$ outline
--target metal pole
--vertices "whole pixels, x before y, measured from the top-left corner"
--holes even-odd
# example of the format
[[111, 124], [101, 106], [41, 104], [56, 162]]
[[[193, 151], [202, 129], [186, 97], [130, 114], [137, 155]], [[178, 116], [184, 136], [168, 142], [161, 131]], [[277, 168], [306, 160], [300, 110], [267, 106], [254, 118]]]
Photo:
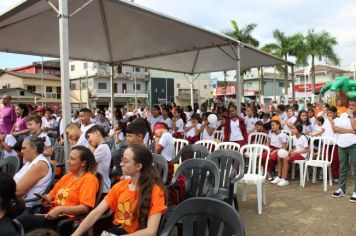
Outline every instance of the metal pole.
[[240, 44], [237, 44], [236, 47], [236, 53], [237, 57], [236, 64], [236, 85], [237, 89], [236, 96], [236, 100], [237, 114], [240, 115], [241, 115], [241, 99], [242, 95], [241, 80], [240, 72], [241, 74], [240, 61]]
[[[295, 89], [294, 85], [295, 87], [294, 80], [294, 67], [292, 64], [291, 68], [292, 82], [292, 103], [296, 102], [295, 101]], [[285, 103], [288, 104], [288, 101]]]
[[138, 109], [137, 103], [138, 105], [137, 98], [137, 84], [136, 71], [135, 67], [133, 67], [134, 71], [133, 72], [134, 79], [135, 89], [135, 109]]
[[306, 108], [307, 106], [306, 107], [307, 92], [307, 88], [306, 79], [308, 75], [308, 79], [310, 74], [310, 69], [308, 69], [308, 72], [306, 76], [304, 76], [304, 93], [305, 91], [304, 99], [304, 103]]
[[193, 88], [193, 79], [191, 73], [189, 76], [189, 80], [191, 81], [189, 81], [191, 85], [191, 104], [193, 110], [194, 108], [194, 103]]
[[167, 92], [168, 88], [167, 83], [167, 78], [165, 78], [165, 82], [166, 88], [165, 87], [166, 93], [166, 106], [168, 103], [168, 90]]
[[[113, 120], [114, 108], [114, 83], [115, 69], [113, 63], [111, 66], [112, 71], [111, 72], [110, 82], [111, 88], [111, 116], [110, 118], [112, 123]], [[121, 66], [120, 64], [119, 66]]]
[[43, 55], [41, 58], [41, 91], [42, 89], [41, 93], [42, 95], [41, 104], [42, 108], [44, 105], [44, 100], [43, 102], [44, 98], [44, 86], [43, 77], [44, 73], [43, 75], [44, 72], [43, 69], [44, 71], [43, 66]]
[[87, 102], [87, 108], [91, 108], [89, 98], [89, 87], [88, 78], [88, 74], [86, 74], [86, 84], [87, 84], [86, 88]]
[[276, 72], [276, 67], [274, 67], [274, 100], [276, 103], [276, 75], [277, 77]]
[[[71, 113], [70, 98], [70, 91], [69, 68], [69, 46], [68, 23], [68, 0], [59, 0], [59, 32], [60, 40], [59, 38], [60, 48], [61, 81], [62, 95], [62, 107], [64, 127], [66, 127], [70, 122]], [[64, 132], [64, 148], [65, 160], [69, 159], [69, 144], [66, 132]], [[67, 160], [65, 161], [66, 170], [68, 168]]]

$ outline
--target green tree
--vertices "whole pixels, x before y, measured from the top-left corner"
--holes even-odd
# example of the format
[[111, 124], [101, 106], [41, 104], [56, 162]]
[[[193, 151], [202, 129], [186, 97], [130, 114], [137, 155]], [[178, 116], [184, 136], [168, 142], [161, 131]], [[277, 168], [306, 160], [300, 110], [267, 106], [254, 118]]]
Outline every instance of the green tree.
[[305, 38], [303, 49], [299, 53], [299, 60], [301, 64], [308, 65], [308, 59], [311, 58], [311, 90], [312, 94], [315, 94], [315, 58], [317, 57], [319, 61], [326, 59], [336, 65], [340, 65], [340, 60], [336, 54], [333, 47], [337, 45], [337, 41], [335, 37], [331, 36], [327, 31], [317, 32], [316, 33], [314, 29], [310, 29], [307, 34]]
[[[304, 45], [303, 40], [304, 42], [304, 37], [302, 34], [298, 33], [290, 36], [286, 36], [285, 33], [281, 32], [281, 31], [277, 29], [273, 31], [273, 36], [276, 42], [277, 43], [270, 43], [265, 45], [262, 50], [275, 55], [286, 60], [287, 60], [289, 56], [295, 56], [297, 59], [297, 64], [303, 62], [304, 56]], [[286, 94], [288, 90], [288, 67], [286, 64], [282, 70], [284, 73], [284, 85]], [[281, 67], [277, 67], [277, 71], [281, 71]]]
[[[247, 44], [251, 46], [258, 47], [259, 45], [259, 41], [255, 38], [252, 35], [253, 30], [257, 27], [257, 24], [253, 23], [249, 24], [242, 28], [240, 28], [235, 20], [231, 20], [231, 22], [232, 30], [227, 30], [223, 32], [225, 34], [231, 37], [236, 39], [241, 42]], [[246, 70], [241, 72], [242, 77], [241, 82], [241, 88], [243, 92], [244, 90], [244, 80], [243, 75], [248, 71]]]
[[247, 25], [243, 28], [239, 28], [236, 21], [234, 20], [231, 21], [232, 29], [233, 30], [228, 30], [224, 32], [225, 34], [251, 46], [258, 47], [259, 45], [259, 41], [255, 38], [252, 35], [253, 30], [257, 27], [257, 24], [253, 23]]

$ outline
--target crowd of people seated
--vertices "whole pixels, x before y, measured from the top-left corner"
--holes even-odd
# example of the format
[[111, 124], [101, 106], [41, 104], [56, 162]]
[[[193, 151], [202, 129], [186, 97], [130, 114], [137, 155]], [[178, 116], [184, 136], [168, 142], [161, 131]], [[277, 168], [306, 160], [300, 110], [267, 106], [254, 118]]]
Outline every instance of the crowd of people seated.
[[[210, 109], [203, 105], [198, 109], [194, 109], [190, 106], [162, 105], [131, 110], [125, 107], [114, 111], [84, 108], [73, 112], [70, 124], [64, 125], [60, 112], [54, 112], [50, 109], [39, 108], [33, 109], [23, 104], [12, 105], [10, 96], [4, 95], [3, 106], [0, 110], [0, 150], [3, 154], [2, 158], [18, 158], [21, 168], [12, 178], [0, 172], [0, 229], [4, 225], [8, 225], [8, 235], [15, 235], [16, 228], [10, 218], [16, 217], [23, 227], [25, 233], [38, 229], [49, 229], [57, 231], [63, 235], [82, 235], [95, 226], [97, 221], [110, 210], [114, 213], [111, 227], [104, 229], [109, 233], [120, 235], [124, 234], [153, 235], [157, 233], [161, 218], [166, 211], [172, 195], [165, 187], [171, 180], [174, 173], [175, 139], [184, 139], [193, 144], [201, 140], [212, 140], [238, 143], [241, 147], [256, 140], [248, 140], [251, 133], [263, 133], [268, 138], [262, 143], [271, 149], [267, 167], [268, 179], [271, 183], [283, 187], [289, 185], [289, 164], [297, 160], [306, 160], [310, 151], [310, 141], [312, 137], [331, 137], [335, 139], [336, 149], [332, 157], [333, 182], [340, 184], [333, 197], [345, 197], [347, 168], [351, 165], [355, 184], [350, 200], [356, 203], [356, 161], [355, 157], [356, 149], [356, 101], [351, 99], [347, 107], [339, 107], [320, 102], [309, 104], [298, 103], [286, 105], [273, 103], [265, 110], [256, 104], [243, 104], [241, 112], [232, 102], [226, 106], [220, 100]], [[55, 146], [63, 145], [64, 131], [69, 142], [71, 150], [67, 162], [67, 172], [53, 181], [51, 162], [53, 162]], [[166, 160], [168, 168], [167, 182], [163, 184], [161, 178], [152, 165], [153, 160], [152, 153], [160, 154]], [[58, 222], [82, 215], [83, 219], [77, 229], [70, 227], [58, 230]], [[113, 176], [112, 171], [114, 167], [120, 168]], [[266, 163], [267, 157], [265, 152], [261, 158]], [[286, 156], [281, 157], [280, 150], [286, 151]], [[9, 208], [16, 208], [14, 215]], [[16, 205], [8, 203], [16, 201]], [[114, 149], [117, 156], [113, 157]]]

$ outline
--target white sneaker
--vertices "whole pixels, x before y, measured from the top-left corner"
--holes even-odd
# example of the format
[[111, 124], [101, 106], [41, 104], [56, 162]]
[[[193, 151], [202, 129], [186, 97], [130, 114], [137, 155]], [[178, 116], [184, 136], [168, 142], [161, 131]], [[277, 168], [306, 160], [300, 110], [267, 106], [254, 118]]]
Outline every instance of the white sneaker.
[[277, 186], [284, 187], [282, 186], [286, 186], [290, 183], [288, 181], [283, 178], [277, 183]]
[[273, 181], [270, 182], [273, 184], [278, 184], [280, 180], [281, 182], [282, 179], [277, 176], [278, 177], [275, 177]]

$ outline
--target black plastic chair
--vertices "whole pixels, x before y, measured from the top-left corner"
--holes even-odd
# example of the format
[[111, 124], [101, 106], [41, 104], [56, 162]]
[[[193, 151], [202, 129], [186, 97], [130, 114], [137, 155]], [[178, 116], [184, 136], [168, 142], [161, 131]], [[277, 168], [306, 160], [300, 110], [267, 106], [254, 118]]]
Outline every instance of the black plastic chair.
[[0, 161], [0, 171], [9, 175], [13, 177], [18, 171], [19, 169], [19, 164], [20, 166], [19, 160], [17, 156], [8, 156]]
[[185, 236], [217, 235], [230, 236], [232, 235], [237, 236], [245, 236], [244, 224], [238, 212], [230, 205], [222, 201], [216, 199], [197, 197], [196, 198], [188, 199], [177, 206], [160, 229], [157, 235], [164, 236], [169, 236], [177, 222], [182, 228], [182, 235]]
[[[65, 219], [58, 222], [57, 227], [57, 232], [59, 232], [63, 235], [61, 232], [67, 232], [68, 228], [69, 229], [73, 232], [74, 232], [81, 222], [87, 215], [86, 214], [84, 215], [79, 215], [72, 218]], [[99, 187], [97, 192], [96, 195], [96, 199], [95, 203], [94, 208], [98, 206], [101, 201], [103, 197], [103, 184], [104, 186], [103, 178], [101, 174], [97, 172], [96, 174], [95, 174], [97, 178], [99, 183]]]
[[22, 224], [16, 219], [12, 219], [14, 225], [16, 230], [19, 234], [17, 235], [21, 236], [24, 236], [24, 230]]
[[185, 188], [184, 196], [179, 196], [179, 199], [184, 200], [193, 197], [205, 197], [214, 196], [218, 193], [219, 187], [219, 171], [215, 163], [209, 160], [203, 159], [190, 159], [185, 161], [178, 167], [168, 188], [175, 187], [178, 178], [182, 175], [184, 176], [184, 190]]
[[207, 159], [213, 161], [218, 167], [220, 175], [219, 192], [214, 198], [225, 201], [231, 205], [234, 203], [235, 208], [238, 212], [239, 209], [236, 194], [234, 196], [234, 187], [235, 183], [241, 179], [244, 175], [244, 160], [241, 153], [231, 150], [217, 150], [210, 154]]
[[167, 182], [168, 174], [168, 165], [166, 160], [162, 155], [156, 154], [152, 154], [153, 156], [153, 165], [158, 172], [162, 177], [163, 184]]
[[105, 138], [104, 136], [105, 143], [109, 146], [110, 150], [113, 150], [115, 147], [115, 140], [113, 138], [106, 136]]
[[202, 145], [196, 144], [189, 144], [191, 145], [184, 146], [178, 153], [174, 159], [174, 163], [181, 163], [188, 159], [195, 158], [199, 158], [204, 159], [210, 155], [210, 153], [206, 147]]
[[64, 146], [61, 146], [59, 143], [55, 145], [54, 144], [53, 149], [52, 160], [54, 160], [57, 162], [54, 164], [56, 168], [60, 168], [60, 170], [61, 176], [56, 176], [57, 180], [58, 179], [64, 175], [65, 171], [65, 159]]
[[121, 160], [124, 152], [127, 147], [127, 146], [124, 147], [116, 148], [111, 151], [111, 163], [109, 176], [111, 180], [112, 184], [112, 185], [116, 182], [115, 177], [118, 176], [122, 176], [122, 171], [120, 165]]

